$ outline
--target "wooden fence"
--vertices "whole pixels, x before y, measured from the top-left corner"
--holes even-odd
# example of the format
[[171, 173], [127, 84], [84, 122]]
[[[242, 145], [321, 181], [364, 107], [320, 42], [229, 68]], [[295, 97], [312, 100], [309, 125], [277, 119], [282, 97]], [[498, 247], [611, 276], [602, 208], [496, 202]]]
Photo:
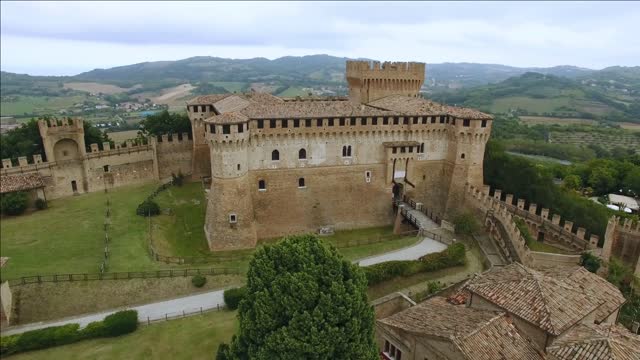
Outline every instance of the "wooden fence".
[[193, 276], [198, 274], [205, 275], [239, 275], [244, 274], [244, 270], [239, 268], [226, 267], [220, 268], [202, 268], [180, 269], [174, 269], [150, 271], [113, 272], [89, 274], [90, 273], [41, 275], [30, 276], [7, 280], [11, 286], [15, 286], [48, 282], [68, 282], [98, 280], [114, 280], [137, 279], [165, 278]]

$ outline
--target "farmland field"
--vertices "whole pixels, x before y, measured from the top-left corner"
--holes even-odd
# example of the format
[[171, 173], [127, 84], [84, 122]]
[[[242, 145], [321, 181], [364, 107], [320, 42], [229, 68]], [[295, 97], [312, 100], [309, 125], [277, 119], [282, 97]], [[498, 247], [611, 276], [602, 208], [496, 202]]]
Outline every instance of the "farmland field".
[[627, 130], [636, 131], [640, 131], [640, 123], [636, 123], [622, 122], [624, 123], [619, 123], [620, 127]]
[[610, 150], [616, 147], [620, 147], [628, 149], [635, 149], [637, 153], [640, 153], [640, 137], [630, 131], [626, 131], [618, 134], [613, 134], [589, 132], [550, 132], [550, 143], [570, 144], [578, 146], [586, 146], [590, 144], [598, 145], [606, 149]]
[[242, 88], [247, 84], [243, 82], [211, 82], [212, 85], [216, 86], [221, 87], [232, 93], [235, 92], [239, 92], [243, 89]]
[[93, 82], [71, 82], [63, 84], [65, 88], [93, 93], [114, 94], [124, 92], [135, 88], [137, 87], [130, 88], [128, 89], [119, 87], [114, 85], [97, 83]]
[[520, 116], [520, 120], [528, 125], [535, 125], [539, 124], [544, 125], [551, 125], [555, 124], [562, 125], [593, 125], [597, 123], [595, 120], [578, 118], [562, 118], [554, 117], [532, 116]]
[[11, 100], [8, 100], [9, 97], [3, 97], [0, 103], [0, 116], [12, 116], [28, 114], [35, 114], [39, 115], [52, 114], [57, 114], [60, 109], [68, 109], [77, 103], [81, 103], [87, 99], [88, 95], [77, 95], [60, 97], [28, 96], [18, 95], [16, 96], [10, 96]]
[[290, 87], [285, 90], [275, 95], [283, 97], [289, 97], [302, 96], [306, 95], [305, 91], [301, 90], [303, 89], [299, 87]]

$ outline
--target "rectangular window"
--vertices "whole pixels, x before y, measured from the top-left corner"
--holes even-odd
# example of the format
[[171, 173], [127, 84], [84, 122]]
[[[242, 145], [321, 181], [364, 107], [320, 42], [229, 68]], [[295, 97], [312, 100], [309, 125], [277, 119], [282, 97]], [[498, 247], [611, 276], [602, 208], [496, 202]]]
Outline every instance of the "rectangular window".
[[392, 148], [392, 153], [395, 153], [393, 154], [397, 153], [397, 148], [395, 147]]
[[481, 127], [485, 128], [487, 125], [487, 120], [482, 120], [481, 125]]
[[264, 128], [264, 124], [263, 120], [258, 120], [257, 123], [257, 128], [260, 129]]
[[371, 125], [377, 125], [378, 123], [378, 118], [374, 117], [375, 118], [371, 118]]
[[333, 125], [334, 127], [334, 120], [335, 119], [332, 118], [328, 119], [328, 126], [332, 127]]
[[244, 131], [244, 124], [238, 124], [237, 127], [238, 127], [238, 131], [236, 132], [240, 133], [243, 133]]
[[233, 224], [237, 223], [237, 215], [232, 213], [233, 214], [229, 214], [229, 223]]
[[414, 146], [410, 146], [409, 149], [409, 153], [413, 153], [414, 148], [412, 147]]
[[435, 117], [430, 117], [431, 121], [431, 123], [435, 123], [436, 121]]
[[440, 116], [440, 124], [444, 124], [445, 122], [445, 118], [444, 116]]
[[406, 148], [404, 147], [401, 147], [400, 149], [401, 151], [399, 152], [404, 153], [406, 152]]
[[300, 127], [300, 121], [299, 119], [295, 119], [293, 120], [294, 124], [294, 128], [296, 128]]
[[230, 125], [223, 125], [223, 134], [230, 134]]
[[427, 117], [420, 117], [421, 122], [422, 124], [426, 124], [427, 122]]
[[399, 119], [400, 118], [397, 117], [393, 118], [393, 123], [394, 125], [398, 125], [399, 123]]
[[453, 124], [451, 125], [456, 125], [456, 120], [454, 117], [451, 122]]
[[390, 345], [389, 341], [385, 340], [384, 345], [383, 352], [388, 353], [390, 349]]
[[288, 128], [288, 120], [281, 120], [281, 127], [284, 128]]
[[418, 124], [418, 118], [416, 117], [411, 118], [413, 119], [413, 124]]
[[345, 118], [340, 118], [339, 121], [339, 125], [341, 126], [345, 126]]
[[389, 118], [387, 117], [383, 117], [383, 125], [388, 125], [389, 123]]
[[210, 129], [210, 133], [214, 134], [216, 133], [215, 126], [214, 124], [211, 124], [209, 125]]
[[470, 120], [468, 119], [464, 119], [463, 122], [463, 126], [465, 127], [469, 127], [470, 125]]
[[404, 117], [403, 120], [403, 124], [406, 125], [409, 123], [409, 119], [406, 117]]
[[312, 125], [312, 120], [310, 119], [306, 119], [305, 122], [305, 127], [311, 127]]
[[356, 125], [360, 124], [361, 125], [367, 125], [367, 118], [357, 118], [356, 121]]
[[270, 120], [270, 128], [276, 128], [276, 120], [272, 120], [274, 119]]

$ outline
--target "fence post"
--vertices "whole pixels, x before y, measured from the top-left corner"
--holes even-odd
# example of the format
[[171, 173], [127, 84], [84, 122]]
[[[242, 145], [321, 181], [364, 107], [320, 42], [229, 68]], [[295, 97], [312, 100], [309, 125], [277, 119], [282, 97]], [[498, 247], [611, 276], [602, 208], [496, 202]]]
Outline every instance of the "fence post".
[[220, 305], [218, 302], [217, 307], [218, 312], [220, 309]]
[[150, 324], [150, 319], [148, 315], [147, 317], [147, 322], [149, 326]]
[[183, 309], [182, 313], [183, 311], [183, 317], [187, 316], [185, 315], [185, 311]]
[[168, 321], [168, 315], [169, 314], [165, 313], [165, 321]]
[[38, 282], [39, 283], [41, 283], [41, 276], [39, 275], [37, 276]]
[[203, 309], [201, 306], [200, 308], [200, 312], [202, 315], [203, 311]]

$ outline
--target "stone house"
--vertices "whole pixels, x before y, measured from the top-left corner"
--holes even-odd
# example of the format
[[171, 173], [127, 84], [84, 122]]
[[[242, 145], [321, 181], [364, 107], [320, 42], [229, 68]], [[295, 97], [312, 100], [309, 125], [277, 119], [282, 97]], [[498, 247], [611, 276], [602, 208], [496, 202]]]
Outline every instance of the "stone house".
[[[468, 280], [450, 298], [435, 297], [390, 316], [377, 320], [376, 327], [377, 340], [383, 358], [397, 360], [406, 359], [577, 359], [640, 359], [640, 338], [616, 323], [619, 311], [625, 300], [620, 291], [604, 279], [581, 268], [549, 268], [541, 270], [530, 269], [518, 263], [502, 267], [495, 267]], [[633, 350], [628, 357], [613, 355], [626, 353], [620, 349]], [[604, 354], [613, 354], [611, 357], [600, 357]]]

